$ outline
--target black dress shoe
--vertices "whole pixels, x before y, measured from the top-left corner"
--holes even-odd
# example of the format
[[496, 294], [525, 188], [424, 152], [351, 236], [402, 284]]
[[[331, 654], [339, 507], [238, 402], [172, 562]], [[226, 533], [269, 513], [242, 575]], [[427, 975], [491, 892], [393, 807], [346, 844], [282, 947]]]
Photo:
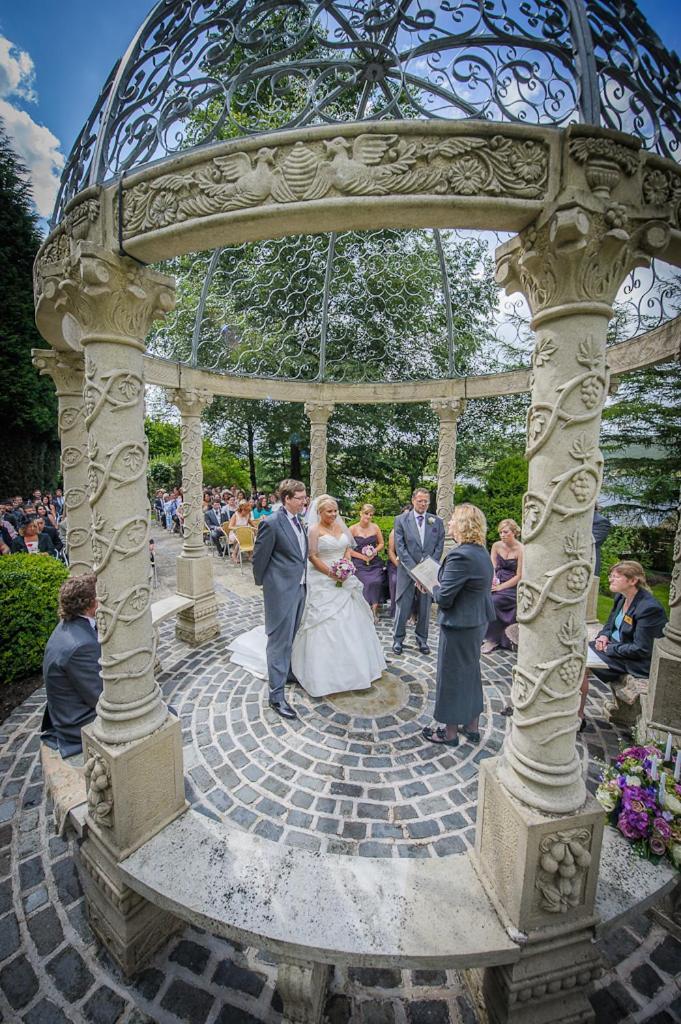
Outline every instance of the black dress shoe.
[[428, 645], [424, 643], [418, 643], [418, 648], [420, 652], [425, 655], [430, 654], [430, 649]]
[[401, 655], [403, 652], [403, 643], [396, 641], [392, 645], [392, 651], [397, 655]]
[[281, 717], [290, 720], [297, 719], [298, 715], [286, 700], [276, 701], [269, 700], [269, 706]]

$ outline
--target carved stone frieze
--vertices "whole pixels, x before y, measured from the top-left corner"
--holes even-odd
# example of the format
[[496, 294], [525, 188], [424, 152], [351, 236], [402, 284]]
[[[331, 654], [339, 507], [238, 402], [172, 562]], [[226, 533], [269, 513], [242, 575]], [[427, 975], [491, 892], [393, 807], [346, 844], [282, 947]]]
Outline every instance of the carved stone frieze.
[[671, 206], [671, 222], [676, 228], [681, 228], [681, 169], [664, 166], [664, 169], [660, 167], [647, 167], [643, 175], [642, 192], [644, 202], [652, 206]]
[[503, 135], [441, 139], [410, 137], [401, 140], [396, 134], [361, 134], [354, 139], [338, 138], [261, 148], [255, 152], [238, 152], [212, 158], [206, 165], [134, 184], [124, 190], [123, 213], [123, 235], [127, 238], [195, 218], [271, 204], [285, 204], [337, 196], [417, 195], [504, 196], [511, 198], [540, 199], [546, 192], [549, 169], [548, 148], [543, 142]]
[[640, 167], [639, 145], [634, 139], [631, 146], [625, 145], [612, 139], [597, 135], [571, 137], [568, 145], [570, 156], [578, 163], [584, 165], [587, 182], [596, 196], [607, 199], [618, 184], [623, 176], [632, 177]]
[[563, 914], [579, 905], [584, 899], [584, 885], [591, 862], [590, 846], [591, 842], [591, 831], [587, 828], [575, 828], [553, 833], [544, 837], [539, 846], [539, 863], [535, 885], [538, 901], [541, 909], [550, 913]]
[[99, 827], [112, 828], [113, 808], [113, 799], [110, 770], [104, 758], [95, 754], [86, 761], [84, 770], [86, 783], [88, 810], [89, 816]]

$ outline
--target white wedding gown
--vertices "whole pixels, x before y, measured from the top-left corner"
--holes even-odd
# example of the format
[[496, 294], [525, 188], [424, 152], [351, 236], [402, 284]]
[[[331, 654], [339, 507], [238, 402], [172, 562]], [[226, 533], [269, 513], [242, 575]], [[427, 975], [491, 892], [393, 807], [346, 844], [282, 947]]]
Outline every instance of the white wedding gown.
[[[292, 653], [292, 671], [304, 689], [312, 696], [365, 689], [381, 676], [387, 664], [375, 629], [371, 609], [364, 598], [362, 585], [355, 575], [346, 580], [341, 588], [334, 581], [308, 564], [306, 603], [302, 620], [294, 641]], [[260, 626], [240, 636], [229, 645], [232, 662], [240, 665], [258, 677], [267, 678], [265, 626]], [[323, 535], [319, 538], [317, 555], [329, 566], [343, 556], [347, 547], [347, 539]]]

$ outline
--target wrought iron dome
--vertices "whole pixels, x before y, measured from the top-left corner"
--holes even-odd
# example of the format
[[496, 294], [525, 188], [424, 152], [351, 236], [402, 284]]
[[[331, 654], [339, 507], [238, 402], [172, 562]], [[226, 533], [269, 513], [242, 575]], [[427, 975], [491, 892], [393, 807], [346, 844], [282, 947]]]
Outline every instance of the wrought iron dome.
[[110, 181], [168, 155], [218, 140], [316, 124], [383, 119], [473, 118], [564, 126], [577, 121], [625, 131], [640, 138], [645, 148], [678, 160], [681, 141], [681, 61], [663, 47], [632, 0], [446, 0], [429, 4], [413, 0], [160, 0], [145, 20], [122, 59], [114, 67], [68, 158], [51, 223], [57, 225], [69, 200], [87, 186]]

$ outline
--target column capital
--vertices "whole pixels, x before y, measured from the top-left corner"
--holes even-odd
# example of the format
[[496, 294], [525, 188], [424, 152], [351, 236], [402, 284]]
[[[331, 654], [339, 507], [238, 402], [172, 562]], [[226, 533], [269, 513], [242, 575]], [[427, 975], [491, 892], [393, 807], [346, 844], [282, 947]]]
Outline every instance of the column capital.
[[441, 420], [458, 420], [465, 410], [467, 404], [465, 398], [444, 398], [431, 400], [430, 404], [431, 408], [438, 416]]
[[206, 387], [189, 387], [185, 388], [166, 389], [167, 400], [178, 409], [183, 416], [200, 416], [213, 400], [214, 396]]
[[326, 424], [333, 412], [335, 407], [333, 403], [325, 403], [307, 402], [304, 407], [304, 411], [311, 423], [318, 424]]
[[632, 269], [647, 265], [654, 256], [664, 251], [670, 236], [670, 225], [661, 220], [642, 219], [640, 211], [620, 203], [591, 201], [588, 205], [579, 203], [555, 208], [544, 217], [498, 248], [496, 252], [497, 269], [496, 280], [508, 294], [519, 291], [526, 296], [534, 317], [534, 328], [550, 316], [563, 315], [566, 306], [579, 305], [583, 310], [611, 315], [611, 305], [622, 282]]
[[32, 363], [42, 376], [48, 376], [54, 381], [57, 397], [76, 396], [82, 396], [83, 384], [84, 360], [82, 353], [78, 352], [49, 349], [32, 349]]
[[174, 282], [172, 278], [141, 266], [128, 258], [123, 258], [94, 243], [83, 241], [72, 245], [69, 256], [55, 263], [44, 265], [36, 284], [36, 322], [43, 337], [60, 348], [65, 344], [75, 349], [94, 341], [104, 340], [144, 348], [144, 339], [153, 321], [164, 316], [175, 307]]

